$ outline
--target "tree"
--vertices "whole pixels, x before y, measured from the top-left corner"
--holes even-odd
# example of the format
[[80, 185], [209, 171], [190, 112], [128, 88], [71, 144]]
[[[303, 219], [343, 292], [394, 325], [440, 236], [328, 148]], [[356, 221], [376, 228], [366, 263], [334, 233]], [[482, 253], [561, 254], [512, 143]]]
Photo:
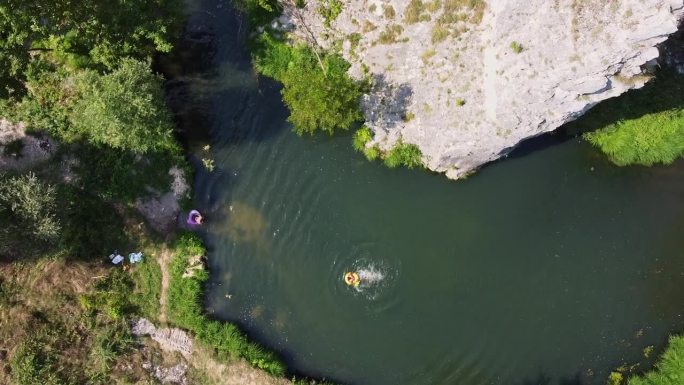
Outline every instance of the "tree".
[[183, 6], [182, 0], [83, 0], [79, 1], [63, 0], [5, 0], [0, 3], [0, 99], [20, 95], [24, 92], [25, 72], [30, 63], [47, 55], [52, 61], [67, 62], [72, 67], [86, 67], [104, 69], [114, 69], [122, 57], [149, 58], [156, 52], [168, 52], [172, 49], [171, 40], [179, 28]]
[[359, 110], [359, 101], [361, 94], [358, 86], [347, 74], [349, 64], [337, 54], [326, 55], [323, 59], [324, 72], [320, 67], [315, 57], [309, 48], [297, 47], [295, 51], [294, 60], [290, 63], [282, 81], [285, 86], [282, 92], [283, 99], [290, 109], [291, 114], [287, 121], [292, 123], [297, 133], [312, 133], [319, 129], [330, 133], [338, 129], [349, 129], [353, 124], [361, 119], [361, 114]]
[[6, 61], [26, 64], [30, 52], [54, 51], [73, 56], [73, 59], [80, 59], [82, 63], [103, 65], [109, 68], [115, 67], [120, 57], [132, 56], [142, 58], [148, 56], [155, 51], [168, 52], [171, 47], [170, 40], [178, 24], [183, 7], [182, 0], [83, 0], [75, 2], [68, 0], [5, 0], [0, 6], [0, 49], [5, 57], [0, 57], [0, 62]]
[[32, 172], [25, 175], [12, 177], [0, 176], [0, 255], [17, 254], [24, 255], [36, 250], [40, 250], [55, 244], [60, 234], [61, 227], [56, 217], [56, 198], [55, 188], [39, 180]]
[[86, 71], [77, 78], [78, 97], [71, 118], [72, 131], [68, 135], [74, 138], [82, 137], [95, 144], [106, 145], [116, 149], [126, 150], [141, 154], [152, 151], [174, 149], [177, 145], [172, 135], [173, 125], [171, 114], [165, 104], [161, 77], [152, 73], [146, 63], [132, 59], [124, 59], [116, 70], [109, 74], [101, 75], [94, 71]]
[[311, 48], [301, 45], [293, 47], [264, 33], [259, 39], [254, 61], [258, 71], [283, 83], [284, 87], [282, 91], [283, 99], [291, 113], [288, 119], [298, 134], [311, 133], [320, 130], [331, 133], [338, 129], [347, 129], [362, 118], [359, 108], [361, 89], [359, 83], [350, 78], [347, 72], [350, 65], [343, 58], [336, 54], [325, 55], [320, 62]]

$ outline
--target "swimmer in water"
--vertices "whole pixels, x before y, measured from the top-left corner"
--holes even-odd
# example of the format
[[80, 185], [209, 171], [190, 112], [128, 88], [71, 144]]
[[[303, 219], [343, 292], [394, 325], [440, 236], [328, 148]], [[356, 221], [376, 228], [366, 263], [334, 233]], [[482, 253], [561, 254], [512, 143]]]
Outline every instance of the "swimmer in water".
[[201, 214], [196, 210], [192, 210], [189, 214], [187, 220], [187, 224], [192, 226], [193, 225], [199, 225], [203, 224], [203, 218]]
[[359, 274], [356, 272], [348, 272], [344, 274], [344, 280], [347, 285], [353, 287], [358, 287], [361, 283]]

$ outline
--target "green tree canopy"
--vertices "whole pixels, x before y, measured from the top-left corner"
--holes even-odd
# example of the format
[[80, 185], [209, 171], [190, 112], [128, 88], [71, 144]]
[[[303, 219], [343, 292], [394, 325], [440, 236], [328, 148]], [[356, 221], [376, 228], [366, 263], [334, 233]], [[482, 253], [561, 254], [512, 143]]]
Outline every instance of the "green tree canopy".
[[63, 0], [6, 0], [0, 3], [0, 78], [5, 86], [21, 75], [37, 52], [51, 52], [77, 66], [103, 66], [110, 69], [116, 66], [120, 58], [128, 56], [142, 58], [149, 56], [156, 51], [166, 52], [171, 49], [170, 40], [177, 25], [182, 7], [182, 0], [83, 0], [79, 1]]
[[162, 78], [152, 72], [147, 64], [133, 59], [124, 59], [118, 68], [109, 74], [101, 75], [91, 69], [79, 75], [76, 82], [79, 96], [75, 103], [71, 119], [72, 131], [71, 136], [84, 138], [93, 143], [138, 153], [146, 153], [151, 151], [173, 149], [177, 146], [172, 134], [173, 126], [172, 116], [164, 103]]
[[291, 113], [288, 119], [298, 134], [311, 133], [320, 130], [331, 133], [338, 129], [347, 129], [362, 118], [359, 108], [359, 101], [361, 94], [361, 86], [347, 75], [349, 64], [337, 54], [327, 54], [319, 59], [310, 47], [302, 45], [291, 47], [284, 42], [275, 39], [266, 33], [261, 36], [254, 60], [258, 71], [283, 83], [283, 99]]

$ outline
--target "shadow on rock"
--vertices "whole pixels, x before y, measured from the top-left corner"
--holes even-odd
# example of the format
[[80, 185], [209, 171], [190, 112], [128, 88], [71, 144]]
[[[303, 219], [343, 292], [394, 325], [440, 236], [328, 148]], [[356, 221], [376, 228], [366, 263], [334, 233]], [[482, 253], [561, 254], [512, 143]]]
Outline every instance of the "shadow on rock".
[[361, 104], [367, 120], [374, 126], [390, 131], [398, 125], [407, 120], [409, 112], [408, 110], [413, 94], [413, 90], [408, 84], [404, 83], [399, 85], [388, 82], [384, 74], [374, 74], [372, 88], [370, 93], [363, 96]]

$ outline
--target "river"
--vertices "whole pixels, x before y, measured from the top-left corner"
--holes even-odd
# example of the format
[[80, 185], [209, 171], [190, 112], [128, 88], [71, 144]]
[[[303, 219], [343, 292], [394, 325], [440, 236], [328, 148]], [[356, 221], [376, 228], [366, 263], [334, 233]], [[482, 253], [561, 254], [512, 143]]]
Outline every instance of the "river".
[[[163, 64], [175, 79], [169, 85], [169, 97], [198, 166], [201, 158], [213, 158], [216, 168], [212, 173], [199, 167], [195, 180], [195, 204], [209, 218], [203, 235], [208, 244], [211, 278], [207, 288], [206, 308], [214, 317], [239, 323], [251, 337], [282, 355], [292, 372], [352, 384], [566, 385], [604, 384], [608, 373], [617, 366], [641, 362], [645, 369], [654, 361], [644, 358], [643, 349], [652, 344], [661, 352], [669, 332], [681, 330], [684, 295], [684, 195], [683, 162], [670, 167], [614, 167], [593, 147], [577, 138], [550, 138], [555, 144], [533, 145], [487, 167], [467, 180], [457, 182], [424, 171], [386, 168], [379, 163], [371, 163], [352, 150], [350, 134], [299, 137], [291, 131], [276, 83], [253, 75], [245, 45], [247, 28], [225, 0], [193, 0], [185, 37], [174, 60]], [[341, 278], [348, 269], [373, 274], [376, 281], [357, 290], [346, 286]]]

